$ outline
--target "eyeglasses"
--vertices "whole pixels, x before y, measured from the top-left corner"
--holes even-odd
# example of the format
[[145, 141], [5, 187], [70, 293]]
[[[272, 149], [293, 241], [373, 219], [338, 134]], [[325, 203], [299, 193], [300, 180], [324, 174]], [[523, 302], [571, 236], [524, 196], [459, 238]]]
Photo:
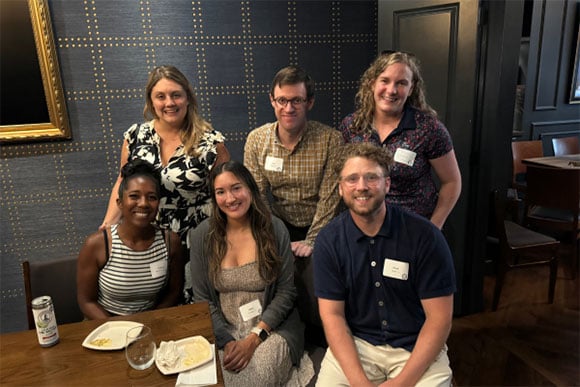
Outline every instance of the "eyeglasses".
[[[378, 184], [381, 178], [384, 178], [384, 176], [379, 174], [373, 173], [367, 173], [361, 176], [365, 183], [370, 186], [373, 186]], [[341, 177], [341, 181], [342, 181], [348, 185], [353, 186], [357, 184], [360, 181], [361, 175], [357, 174], [353, 174]]]
[[283, 97], [279, 97], [274, 99], [274, 100], [278, 105], [282, 107], [286, 107], [289, 102], [290, 102], [293, 107], [298, 107], [305, 103], [308, 100], [298, 97], [291, 99], [287, 99]]

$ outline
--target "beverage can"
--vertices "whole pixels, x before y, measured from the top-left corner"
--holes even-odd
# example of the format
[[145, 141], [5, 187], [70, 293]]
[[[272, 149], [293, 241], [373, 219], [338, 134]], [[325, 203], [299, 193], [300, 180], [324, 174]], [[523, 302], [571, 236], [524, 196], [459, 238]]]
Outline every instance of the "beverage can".
[[39, 344], [43, 347], [49, 347], [59, 343], [59, 336], [57, 323], [52, 300], [50, 296], [41, 296], [32, 300], [31, 305], [37, 333]]

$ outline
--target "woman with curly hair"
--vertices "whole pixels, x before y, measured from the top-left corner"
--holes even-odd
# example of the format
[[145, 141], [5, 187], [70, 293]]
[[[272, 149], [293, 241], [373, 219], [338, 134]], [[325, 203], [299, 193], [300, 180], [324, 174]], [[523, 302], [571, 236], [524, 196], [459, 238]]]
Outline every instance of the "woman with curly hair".
[[[417, 58], [410, 53], [386, 51], [380, 54], [362, 76], [356, 98], [356, 111], [344, 118], [339, 128], [343, 135], [345, 142], [368, 142], [387, 148], [392, 154], [395, 162], [391, 174], [391, 187], [387, 197], [387, 201], [430, 219], [437, 227], [442, 228], [448, 216], [458, 200], [461, 190], [461, 177], [449, 132], [439, 120], [435, 111], [426, 101], [424, 86]], [[432, 169], [439, 180], [439, 189], [432, 175]]]

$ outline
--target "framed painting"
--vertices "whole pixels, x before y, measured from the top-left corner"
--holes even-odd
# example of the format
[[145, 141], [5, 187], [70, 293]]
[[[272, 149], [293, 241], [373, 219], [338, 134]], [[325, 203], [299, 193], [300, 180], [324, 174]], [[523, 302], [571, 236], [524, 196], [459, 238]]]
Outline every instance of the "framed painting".
[[570, 90], [570, 103], [576, 104], [580, 103], [580, 27], [579, 25], [576, 40], [576, 45], [574, 59], [571, 87]]
[[25, 142], [71, 138], [71, 133], [53, 35], [48, 0], [0, 0], [1, 35], [2, 50], [0, 69], [2, 86], [1, 90], [0, 143]]

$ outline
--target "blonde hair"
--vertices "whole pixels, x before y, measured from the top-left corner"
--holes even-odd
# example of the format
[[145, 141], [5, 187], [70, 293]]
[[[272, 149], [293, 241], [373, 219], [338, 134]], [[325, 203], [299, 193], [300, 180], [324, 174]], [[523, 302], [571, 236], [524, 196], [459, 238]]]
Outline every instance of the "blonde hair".
[[155, 119], [159, 118], [156, 114], [153, 105], [151, 94], [153, 87], [162, 79], [167, 79], [177, 83], [183, 88], [187, 96], [188, 103], [187, 110], [180, 136], [182, 142], [184, 146], [184, 152], [188, 155], [194, 157], [199, 156], [197, 148], [204, 133], [214, 130], [210, 123], [203, 119], [199, 114], [197, 101], [192, 86], [184, 75], [175, 66], [158, 66], [152, 70], [149, 76], [145, 91], [145, 96], [146, 102], [143, 113], [146, 120]]
[[359, 88], [355, 98], [357, 108], [351, 129], [355, 132], [362, 132], [370, 129], [373, 121], [373, 117], [375, 110], [375, 104], [373, 92], [373, 87], [377, 79], [384, 70], [389, 66], [396, 63], [401, 63], [406, 65], [412, 72], [412, 80], [413, 90], [405, 103], [421, 111], [434, 117], [438, 117], [436, 111], [426, 102], [424, 82], [421, 75], [418, 61], [414, 55], [402, 52], [388, 52], [379, 55], [365, 72], [361, 78]]

